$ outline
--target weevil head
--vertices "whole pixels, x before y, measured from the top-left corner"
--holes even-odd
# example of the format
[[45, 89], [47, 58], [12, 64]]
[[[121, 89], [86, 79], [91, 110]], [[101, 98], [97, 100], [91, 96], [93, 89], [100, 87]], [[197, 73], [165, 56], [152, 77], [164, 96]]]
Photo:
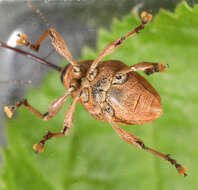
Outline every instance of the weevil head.
[[63, 69], [61, 73], [61, 81], [63, 85], [64, 85], [66, 89], [69, 89], [72, 83], [76, 83], [74, 84], [78, 86], [78, 88], [81, 84], [82, 78], [84, 78], [86, 75], [87, 71], [89, 67], [93, 61], [91, 60], [87, 61], [84, 61], [78, 62], [80, 70], [80, 74], [79, 71], [75, 71], [74, 67], [70, 64], [67, 64]]
[[66, 89], [69, 89], [69, 86], [73, 77], [72, 75], [73, 71], [73, 66], [71, 64], [67, 64], [63, 69], [61, 73], [61, 81], [63, 85], [64, 85]]

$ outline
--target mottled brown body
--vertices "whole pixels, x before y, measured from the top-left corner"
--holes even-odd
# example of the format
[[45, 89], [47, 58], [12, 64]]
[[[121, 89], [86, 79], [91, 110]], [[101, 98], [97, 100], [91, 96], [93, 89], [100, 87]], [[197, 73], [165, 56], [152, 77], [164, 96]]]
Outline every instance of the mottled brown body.
[[[101, 103], [106, 102], [113, 108], [114, 112], [113, 120], [118, 123], [126, 125], [129, 124], [138, 124], [149, 123], [151, 122], [162, 114], [161, 99], [159, 95], [153, 87], [138, 73], [133, 71], [127, 74], [127, 79], [121, 84], [112, 84], [113, 77], [119, 72], [130, 67], [120, 61], [114, 60], [110, 60], [99, 63], [98, 68], [98, 74], [94, 80], [90, 84], [88, 88], [88, 101], [83, 103], [82, 99], [79, 99], [79, 103], [83, 104], [89, 113], [96, 119], [104, 121], [107, 121], [105, 117], [101, 108]], [[69, 86], [72, 79], [72, 75], [73, 65], [68, 65], [64, 77], [64, 85], [66, 89], [69, 89]], [[93, 61], [83, 61], [78, 63], [85, 69], [86, 72]], [[73, 97], [77, 96], [74, 93]], [[80, 86], [81, 81], [79, 81]]]

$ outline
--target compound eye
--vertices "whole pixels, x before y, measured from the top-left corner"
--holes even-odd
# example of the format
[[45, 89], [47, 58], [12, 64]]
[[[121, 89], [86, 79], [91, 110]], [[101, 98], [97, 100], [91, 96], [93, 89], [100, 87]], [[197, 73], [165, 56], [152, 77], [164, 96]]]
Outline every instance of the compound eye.
[[63, 70], [62, 69], [61, 78], [61, 82], [64, 83], [64, 77], [66, 73], [68, 68], [69, 68], [70, 64], [67, 64]]
[[127, 74], [118, 73], [113, 77], [112, 84], [121, 84], [125, 83], [128, 79], [128, 78]]

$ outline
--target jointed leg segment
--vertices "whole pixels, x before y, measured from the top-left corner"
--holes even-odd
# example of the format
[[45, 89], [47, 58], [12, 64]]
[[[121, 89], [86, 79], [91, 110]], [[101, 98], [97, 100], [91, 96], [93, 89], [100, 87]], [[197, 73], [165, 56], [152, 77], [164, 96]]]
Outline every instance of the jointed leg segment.
[[64, 136], [65, 134], [60, 132], [58, 133], [53, 133], [49, 131], [48, 131], [44, 137], [43, 135], [43, 139], [38, 143], [33, 146], [33, 147], [36, 151], [36, 153], [41, 152], [45, 151], [44, 150], [44, 146], [47, 140], [51, 139], [52, 138], [56, 138]]
[[9, 118], [11, 118], [13, 115], [13, 113], [15, 110], [23, 105], [29, 110], [39, 117], [42, 118], [43, 118], [45, 114], [40, 113], [38, 110], [33, 107], [28, 103], [27, 99], [24, 99], [20, 101], [15, 104], [16, 105], [6, 106], [4, 107], [4, 111]]
[[23, 105], [29, 110], [36, 115], [41, 118], [45, 120], [48, 120], [55, 116], [60, 110], [62, 107], [67, 98], [71, 93], [70, 91], [67, 91], [64, 95], [56, 99], [50, 104], [48, 108], [48, 112], [47, 112], [43, 114], [35, 108], [28, 103], [27, 99], [22, 100], [15, 104], [16, 105], [6, 106], [5, 105], [4, 110], [8, 117], [11, 118], [15, 110]]
[[186, 176], [187, 174], [185, 173], [186, 169], [185, 167], [177, 163], [177, 161], [171, 158], [168, 154], [164, 154], [146, 146], [145, 145], [143, 141], [139, 139], [134, 135], [130, 133], [125, 131], [118, 126], [116, 122], [113, 121], [112, 117], [107, 114], [107, 119], [108, 121], [119, 136], [128, 143], [133, 145], [139, 148], [146, 150], [148, 152], [152, 153], [152, 154], [157, 156], [169, 162], [173, 165], [174, 165], [180, 175]]
[[43, 34], [40, 38], [39, 38], [35, 44], [32, 44], [32, 43], [28, 41], [27, 35], [23, 33], [22, 34], [18, 34], [19, 39], [17, 40], [17, 44], [19, 45], [23, 45], [31, 47], [29, 48], [36, 51], [39, 51], [40, 44], [42, 43], [49, 34], [48, 30], [44, 33]]
[[35, 44], [30, 43], [27, 38], [26, 34], [18, 34], [19, 38], [17, 41], [18, 45], [23, 45], [30, 46], [30, 49], [32, 49], [36, 51], [38, 51], [41, 43], [49, 36], [52, 41], [52, 43], [54, 47], [57, 51], [57, 52], [68, 60], [70, 64], [74, 65], [75, 66], [77, 64], [75, 60], [73, 58], [65, 42], [59, 33], [53, 28], [49, 28], [48, 30], [43, 33], [41, 37], [37, 40]]
[[33, 147], [36, 151], [37, 152], [43, 152], [44, 150], [44, 146], [47, 140], [51, 139], [52, 138], [56, 138], [65, 136], [69, 134], [70, 130], [72, 127], [74, 111], [75, 111], [75, 106], [77, 102], [79, 99], [79, 97], [76, 97], [73, 101], [69, 108], [68, 109], [65, 115], [63, 128], [62, 131], [57, 133], [53, 133], [49, 131], [47, 133], [40, 142], [34, 145]]
[[161, 63], [147, 62], [141, 62], [139, 63], [138, 63], [127, 68], [127, 69], [120, 71], [117, 75], [121, 74], [125, 74], [130, 72], [133, 71], [143, 71], [145, 74], [150, 75], [156, 72], [165, 72], [166, 70], [167, 67], [168, 69], [168, 64]]
[[134, 34], [139, 32], [140, 30], [144, 29], [145, 24], [146, 24], [152, 19], [152, 15], [149, 13], [143, 12], [141, 16], [142, 21], [141, 24], [131, 31], [120, 38], [117, 39], [112, 42], [111, 42], [105, 46], [103, 50], [101, 51], [92, 64], [89, 69], [87, 75], [87, 77], [89, 81], [93, 80], [93, 78], [92, 73], [96, 73], [94, 72], [98, 65], [101, 60], [105, 57], [112, 53], [119, 47], [123, 44], [126, 39]]
[[69, 108], [68, 108], [64, 118], [63, 128], [62, 133], [65, 133], [63, 134], [68, 135], [72, 127], [74, 113], [76, 104], [79, 99], [79, 96], [77, 96], [72, 102], [72, 103]]
[[156, 72], [165, 72], [166, 70], [167, 67], [168, 69], [168, 64], [159, 63], [147, 62], [140, 62], [142, 63], [138, 63], [132, 66], [131, 65], [131, 70], [137, 71], [135, 70], [140, 70], [144, 71], [147, 75], [150, 75]]
[[[23, 105], [29, 109], [32, 112], [39, 117], [45, 120], [48, 120], [55, 116], [60, 110], [62, 107], [67, 98], [71, 93], [72, 92], [68, 91], [62, 96], [56, 99], [52, 102], [48, 108], [48, 112], [47, 112], [44, 114], [40, 113], [37, 109], [33, 107], [28, 103], [26, 99], [23, 100], [18, 102], [17, 104], [12, 106], [7, 106], [3, 108], [8, 116], [8, 117], [12, 117], [13, 113], [15, 109], [20, 107]], [[65, 115], [64, 121], [64, 125], [62, 131], [57, 133], [53, 133], [49, 131], [47, 133], [39, 143], [35, 144], [33, 148], [36, 149], [36, 152], [43, 152], [44, 150], [44, 146], [46, 141], [52, 138], [62, 137], [63, 136], [68, 135], [70, 130], [72, 127], [74, 111], [75, 111], [75, 106], [78, 100], [79, 100], [79, 96], [77, 96], [73, 101], [69, 108], [68, 109]]]
[[80, 68], [79, 66], [72, 56], [68, 48], [66, 43], [60, 34], [53, 28], [49, 28], [46, 32], [44, 32], [42, 36], [39, 38], [35, 44], [31, 44], [28, 40], [26, 34], [18, 34], [19, 38], [17, 41], [18, 45], [25, 45], [30, 47], [30, 49], [37, 51], [38, 51], [41, 43], [45, 40], [47, 36], [49, 36], [51, 40], [53, 45], [57, 52], [61, 55], [72, 65], [73, 65], [76, 72], [80, 72]]

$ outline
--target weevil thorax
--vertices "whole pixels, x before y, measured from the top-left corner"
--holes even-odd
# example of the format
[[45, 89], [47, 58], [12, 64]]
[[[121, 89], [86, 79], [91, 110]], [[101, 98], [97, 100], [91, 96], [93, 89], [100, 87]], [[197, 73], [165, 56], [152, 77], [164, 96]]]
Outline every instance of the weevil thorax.
[[[61, 73], [61, 81], [66, 89], [68, 90], [70, 88], [74, 88], [74, 90], [76, 90], [80, 88], [82, 84], [82, 81], [86, 81], [82, 79], [86, 78], [85, 77], [89, 67], [92, 62], [93, 61], [81, 61], [83, 62], [78, 62], [79, 66], [80, 65], [79, 69], [74, 68], [71, 64], [67, 64], [64, 68]], [[74, 95], [75, 97], [75, 92]]]

